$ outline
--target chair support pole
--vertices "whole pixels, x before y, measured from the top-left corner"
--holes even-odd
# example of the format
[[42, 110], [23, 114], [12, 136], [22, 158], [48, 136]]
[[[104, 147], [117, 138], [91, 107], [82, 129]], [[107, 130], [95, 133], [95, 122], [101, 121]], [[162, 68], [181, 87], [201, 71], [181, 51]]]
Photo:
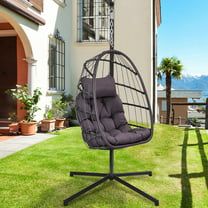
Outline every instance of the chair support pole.
[[114, 150], [110, 150], [110, 159], [109, 163], [110, 165], [109, 170], [110, 168], [110, 174], [113, 174], [114, 172]]

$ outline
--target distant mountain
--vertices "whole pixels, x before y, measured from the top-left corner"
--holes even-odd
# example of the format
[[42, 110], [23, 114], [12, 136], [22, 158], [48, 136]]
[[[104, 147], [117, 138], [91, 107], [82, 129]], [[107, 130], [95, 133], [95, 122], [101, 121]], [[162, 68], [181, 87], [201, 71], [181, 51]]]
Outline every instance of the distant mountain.
[[[177, 89], [195, 90], [202, 90], [203, 92], [203, 97], [208, 97], [208, 75], [195, 76], [188, 75], [184, 76], [183, 76], [181, 80], [172, 79], [172, 88]], [[165, 86], [165, 80], [164, 78], [160, 81], [159, 81], [161, 84]]]

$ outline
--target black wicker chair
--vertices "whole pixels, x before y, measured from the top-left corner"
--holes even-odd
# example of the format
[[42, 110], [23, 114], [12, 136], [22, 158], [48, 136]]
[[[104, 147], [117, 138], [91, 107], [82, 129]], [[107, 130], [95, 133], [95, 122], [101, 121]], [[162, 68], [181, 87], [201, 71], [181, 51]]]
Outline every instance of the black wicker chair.
[[137, 69], [131, 60], [122, 52], [115, 50], [108, 50], [85, 62], [78, 85], [79, 93], [76, 98], [76, 105], [77, 117], [81, 125], [83, 138], [90, 148], [109, 150], [110, 154], [110, 158], [109, 173], [75, 172], [70, 172], [70, 176], [78, 175], [81, 176], [92, 176], [101, 177], [101, 179], [68, 198], [64, 200], [64, 205], [68, 205], [69, 202], [99, 185], [108, 180], [115, 180], [150, 200], [157, 206], [159, 205], [159, 201], [153, 197], [123, 180], [121, 177], [147, 175], [152, 176], [152, 171], [121, 173], [114, 173], [114, 149], [123, 148], [146, 143], [151, 140], [153, 133], [153, 119], [150, 104], [143, 81]]

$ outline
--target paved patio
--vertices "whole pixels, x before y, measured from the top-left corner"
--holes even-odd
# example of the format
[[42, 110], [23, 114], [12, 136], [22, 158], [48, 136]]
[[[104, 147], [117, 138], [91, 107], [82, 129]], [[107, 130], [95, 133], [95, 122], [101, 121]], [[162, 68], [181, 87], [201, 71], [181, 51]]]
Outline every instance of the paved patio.
[[54, 135], [42, 133], [37, 133], [37, 134], [30, 136], [22, 136], [22, 135], [14, 137], [5, 137], [1, 139], [1, 135], [0, 138], [0, 158], [3, 158], [7, 156], [15, 153], [19, 151], [28, 147], [46, 140], [54, 136]]

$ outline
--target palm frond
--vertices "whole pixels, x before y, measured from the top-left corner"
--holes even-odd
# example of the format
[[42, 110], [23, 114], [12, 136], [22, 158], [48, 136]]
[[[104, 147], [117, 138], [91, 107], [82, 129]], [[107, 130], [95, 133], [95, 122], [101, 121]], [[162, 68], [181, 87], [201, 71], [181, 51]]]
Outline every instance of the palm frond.
[[169, 57], [163, 58], [158, 68], [158, 78], [164, 74], [164, 75], [171, 74], [171, 78], [172, 77], [176, 79], [180, 79], [182, 76], [183, 65], [182, 65], [180, 60], [176, 57], [172, 56], [174, 57]]

